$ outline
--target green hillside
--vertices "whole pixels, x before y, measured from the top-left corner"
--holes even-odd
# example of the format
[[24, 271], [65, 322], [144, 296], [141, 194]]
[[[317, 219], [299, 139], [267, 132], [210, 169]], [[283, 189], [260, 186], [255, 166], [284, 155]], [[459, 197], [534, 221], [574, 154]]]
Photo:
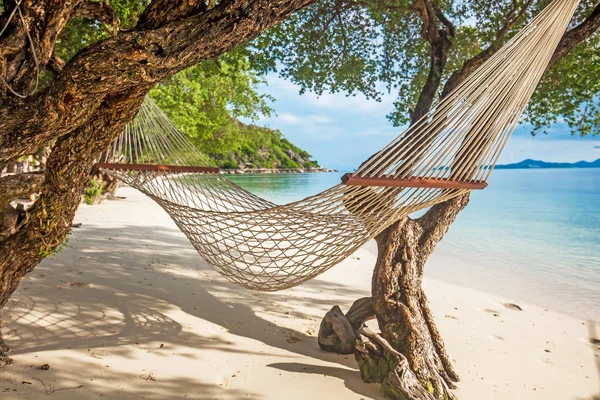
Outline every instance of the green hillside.
[[235, 149], [216, 152], [209, 154], [216, 166], [225, 169], [231, 168], [236, 169], [250, 168], [255, 169], [263, 168], [274, 169], [306, 169], [319, 167], [318, 161], [311, 160], [311, 155], [293, 144], [282, 135], [280, 131], [254, 125], [248, 125], [238, 122], [241, 141]]

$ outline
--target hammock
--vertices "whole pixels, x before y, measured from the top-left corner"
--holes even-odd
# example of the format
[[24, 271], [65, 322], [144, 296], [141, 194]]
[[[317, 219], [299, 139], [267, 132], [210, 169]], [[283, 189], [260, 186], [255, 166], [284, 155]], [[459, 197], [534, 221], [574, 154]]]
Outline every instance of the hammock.
[[341, 183], [319, 194], [285, 205], [278, 205], [254, 195], [230, 181], [184, 136], [151, 100], [146, 100], [137, 116], [103, 156], [98, 165], [152, 198], [170, 215], [204, 260], [231, 281], [254, 290], [273, 291], [295, 286], [322, 273], [344, 259], [388, 226], [409, 214], [476, 189], [483, 188], [550, 60], [578, 4], [578, 0], [555, 0], [540, 14], [426, 115], [366, 162], [354, 173], [345, 175]]

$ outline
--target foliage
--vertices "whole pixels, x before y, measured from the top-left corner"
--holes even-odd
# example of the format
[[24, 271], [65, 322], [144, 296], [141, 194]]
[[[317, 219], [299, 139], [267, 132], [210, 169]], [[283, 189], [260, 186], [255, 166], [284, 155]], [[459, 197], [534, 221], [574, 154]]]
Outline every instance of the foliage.
[[105, 183], [94, 179], [90, 179], [87, 184], [86, 188], [84, 190], [84, 200], [86, 204], [90, 205], [94, 204], [95, 199], [102, 194], [105, 186]]
[[[79, 18], [72, 18], [62, 31], [57, 41], [55, 48], [55, 54], [66, 62], [82, 49], [102, 39], [105, 39], [113, 34], [112, 26], [108, 26], [97, 21]], [[137, 22], [139, 16], [150, 1], [148, 0], [111, 0], [111, 4], [120, 22], [120, 28], [125, 29], [133, 27]]]
[[258, 168], [299, 169], [319, 168], [319, 163], [310, 159], [312, 155], [294, 145], [288, 140], [278, 131], [254, 125], [247, 125], [237, 122], [240, 132], [241, 142], [238, 149], [219, 152], [211, 154], [211, 157], [219, 168], [250, 168], [254, 169]]
[[[429, 71], [430, 46], [421, 33], [422, 22], [411, 7], [413, 2], [408, 0], [323, 0], [303, 10], [255, 40], [249, 49], [252, 65], [263, 73], [273, 71], [301, 86], [301, 91], [310, 90], [317, 93], [345, 91], [351, 95], [359, 92], [378, 100], [387, 92], [397, 94], [397, 99], [388, 117], [396, 126], [410, 122], [410, 112], [414, 107]], [[546, 75], [529, 104], [524, 120], [532, 124], [534, 132], [542, 130], [557, 120], [564, 119], [573, 131], [583, 135], [599, 133], [600, 117], [598, 106], [600, 93], [600, 35], [596, 32], [581, 46], [554, 66]], [[528, 22], [547, 4], [549, 0], [514, 1], [504, 0], [492, 2], [481, 0], [435, 2], [456, 29], [450, 56], [441, 81], [446, 80], [469, 59], [488, 47], [497, 48]], [[572, 25], [580, 23], [598, 2], [593, 0], [582, 0]], [[509, 20], [505, 34], [500, 33]]]
[[39, 251], [38, 253], [40, 257], [45, 258], [52, 257], [60, 252], [65, 249], [68, 245], [70, 237], [72, 230], [69, 230], [62, 241], [61, 241], [59, 245], [53, 248], [49, 247], [42, 247]]
[[273, 100], [270, 96], [257, 93], [257, 85], [263, 81], [250, 67], [248, 57], [241, 51], [234, 51], [211, 61], [197, 65], [176, 75], [157, 86], [150, 94], [157, 104], [183, 133], [192, 139], [198, 148], [210, 157], [216, 165], [222, 168], [308, 168], [318, 166], [316, 162], [310, 160], [310, 155], [292, 144], [282, 136], [281, 132], [240, 122], [238, 118], [255, 120], [262, 116], [269, 116], [273, 112], [268, 102]]
[[[264, 81], [251, 67], [245, 50], [238, 50], [223, 55], [216, 59], [196, 65], [161, 83], [149, 94], [180, 130], [193, 140], [200, 150], [214, 158], [214, 162], [219, 166], [236, 168], [240, 165], [253, 165], [259, 168], [270, 168], [275, 165], [284, 168], [297, 168], [303, 165], [314, 166], [316, 162], [309, 161], [310, 156], [290, 143], [277, 132], [255, 126], [244, 125], [237, 120], [243, 118], [252, 120], [271, 115], [272, 109], [269, 104], [273, 100], [269, 95], [257, 93], [257, 86]], [[66, 62], [81, 49], [110, 35], [112, 27], [83, 19], [71, 19], [62, 32], [56, 48], [56, 54]], [[121, 24], [121, 29], [133, 26], [149, 0], [111, 0]]]
[[150, 94], [157, 104], [178, 127], [182, 131], [190, 137], [203, 152], [210, 154], [238, 148], [242, 141], [241, 133], [236, 118], [256, 119], [262, 115], [268, 116], [272, 111], [268, 104], [270, 97], [257, 93], [256, 88], [262, 80], [251, 70], [246, 56], [237, 52], [232, 52], [212, 61], [199, 64], [174, 76], [156, 87]]
[[[268, 95], [258, 93], [257, 86], [264, 80], [251, 68], [247, 53], [243, 48], [223, 55], [216, 59], [199, 64], [168, 79], [157, 86], [150, 95], [182, 132], [192, 139], [199, 149], [214, 158], [214, 163], [221, 167], [237, 168], [241, 165], [255, 166], [259, 168], [293, 168], [318, 166], [307, 153], [291, 144], [278, 132], [256, 126], [249, 126], [238, 122], [239, 117], [252, 120], [271, 115], [272, 109], [269, 104], [273, 99]], [[112, 34], [112, 27], [78, 17], [70, 20], [61, 33], [56, 45], [55, 54], [66, 62], [82, 49]], [[120, 29], [133, 27], [149, 0], [110, 0], [120, 21]], [[50, 76], [44, 75], [41, 82], [50, 83]], [[95, 189], [89, 186], [86, 190], [86, 202], [88, 202], [88, 190], [92, 193]]]

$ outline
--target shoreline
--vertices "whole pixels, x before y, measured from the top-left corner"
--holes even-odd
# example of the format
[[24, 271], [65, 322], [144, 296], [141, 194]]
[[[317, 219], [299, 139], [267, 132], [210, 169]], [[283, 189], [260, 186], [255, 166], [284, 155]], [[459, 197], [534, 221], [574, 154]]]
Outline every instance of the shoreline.
[[[126, 198], [79, 208], [74, 222], [83, 224], [74, 230], [67, 249], [43, 261], [31, 274], [27, 275], [3, 311], [5, 340], [13, 349], [14, 365], [0, 370], [6, 400], [44, 397], [49, 387], [62, 390], [56, 397], [62, 399], [137, 399], [141, 397], [152, 399], [230, 399], [251, 398], [304, 400], [318, 392], [321, 399], [384, 399], [377, 385], [362, 383], [353, 357], [325, 353], [318, 348], [316, 337], [322, 316], [337, 303], [345, 312], [355, 299], [369, 295], [371, 274], [375, 259], [367, 245], [326, 273], [300, 286], [280, 292], [268, 293], [248, 291], [228, 282], [204, 263], [164, 211], [147, 197], [126, 186], [117, 193]], [[600, 350], [589, 342], [600, 330], [596, 324], [536, 306], [426, 277], [424, 284], [439, 329], [461, 380], [455, 395], [464, 400], [494, 399], [555, 400], [592, 398], [600, 393], [597, 365]], [[523, 311], [507, 308], [506, 303], [517, 303]], [[50, 370], [39, 369], [46, 362]]]
[[[538, 275], [533, 271], [528, 274], [504, 270], [500, 271], [492, 266], [463, 255], [448, 247], [441, 242], [429, 259], [425, 266], [425, 278], [468, 289], [527, 304], [587, 321], [591, 321], [600, 324], [600, 308], [594, 308], [596, 299], [586, 299], [584, 304], [579, 300], [576, 305], [566, 304], [557, 293], [566, 286], [570, 288], [570, 292], [581, 291], [582, 288], [571, 286], [569, 284], [552, 282]], [[376, 258], [377, 250], [375, 243], [368, 243], [362, 246]]]
[[307, 169], [297, 168], [279, 169], [275, 168], [271, 169], [267, 168], [249, 169], [220, 169], [219, 172], [226, 175], [233, 174], [282, 174], [305, 173], [335, 173], [339, 172], [338, 170], [321, 167], [319, 168], [311, 168]]

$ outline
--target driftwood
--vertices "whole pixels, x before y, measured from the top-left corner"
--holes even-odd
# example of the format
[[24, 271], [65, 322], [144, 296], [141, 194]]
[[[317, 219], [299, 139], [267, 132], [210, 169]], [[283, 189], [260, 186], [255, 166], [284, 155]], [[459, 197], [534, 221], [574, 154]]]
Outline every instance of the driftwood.
[[364, 324], [367, 321], [375, 318], [375, 315], [370, 296], [356, 300], [353, 304], [345, 316], [337, 304], [326, 314], [321, 323], [318, 336], [318, 341], [320, 348], [326, 351], [342, 354], [353, 354], [357, 336], [357, 332]]

